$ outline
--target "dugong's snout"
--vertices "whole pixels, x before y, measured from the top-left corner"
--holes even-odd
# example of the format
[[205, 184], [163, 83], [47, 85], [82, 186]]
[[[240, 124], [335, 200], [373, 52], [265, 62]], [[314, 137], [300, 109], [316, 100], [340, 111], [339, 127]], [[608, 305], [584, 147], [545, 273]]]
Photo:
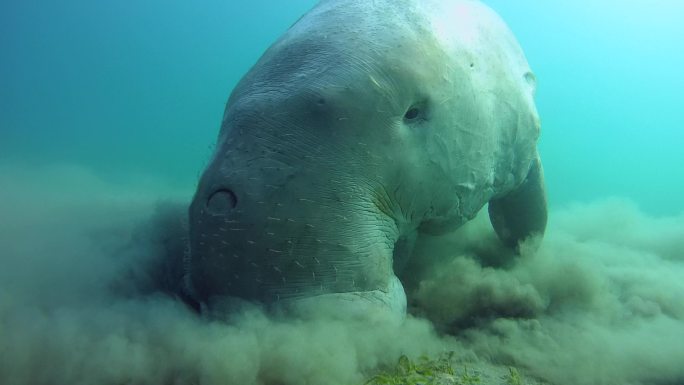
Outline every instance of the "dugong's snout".
[[205, 303], [211, 301], [211, 297], [233, 297], [262, 299], [258, 286], [264, 282], [253, 273], [266, 257], [262, 250], [257, 250], [256, 243], [262, 241], [259, 230], [266, 228], [267, 224], [258, 219], [259, 213], [253, 208], [255, 199], [245, 179], [228, 171], [231, 167], [224, 162], [213, 162], [204, 173], [189, 209], [189, 221], [190, 239], [186, 270], [186, 287], [197, 302]]
[[385, 294], [392, 287], [402, 287], [392, 280], [392, 240], [395, 230], [391, 221], [384, 225], [368, 214], [376, 210], [364, 191], [344, 191], [348, 188], [333, 182], [332, 172], [321, 172], [319, 164], [302, 164], [292, 168], [272, 154], [266, 154], [256, 160], [225, 146], [203, 174], [189, 211], [190, 244], [186, 266], [186, 288], [195, 301], [205, 304], [211, 309], [239, 299], [276, 307], [289, 302], [344, 293], [368, 293], [381, 288]]

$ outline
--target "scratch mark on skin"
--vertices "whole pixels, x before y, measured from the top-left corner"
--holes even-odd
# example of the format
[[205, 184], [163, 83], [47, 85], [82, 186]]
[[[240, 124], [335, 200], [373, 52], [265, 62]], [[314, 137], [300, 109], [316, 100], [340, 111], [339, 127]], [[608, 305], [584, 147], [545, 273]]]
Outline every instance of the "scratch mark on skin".
[[313, 258], [316, 262], [319, 266], [320, 265], [320, 261], [317, 257], [313, 257]]
[[369, 77], [372, 82], [377, 88], [381, 89], [383, 88], [375, 78], [371, 75], [369, 75]]
[[298, 267], [303, 268], [304, 268], [304, 264], [303, 266], [299, 261], [295, 261], [295, 263]]
[[240, 258], [237, 254], [233, 254], [233, 258], [238, 259]]
[[257, 244], [256, 243], [256, 242], [252, 240], [247, 240], [247, 243], [251, 245]]
[[273, 249], [268, 249], [268, 251], [276, 254], [280, 254], [284, 252], [279, 250]]
[[281, 274], [282, 274], [282, 270], [278, 267], [277, 266], [273, 266], [273, 269], [277, 272]]
[[231, 228], [230, 231], [245, 231], [245, 229], [235, 228]]
[[281, 221], [281, 219], [280, 218], [272, 217], [267, 217], [267, 220], [274, 221]]
[[229, 246], [230, 246], [230, 243], [224, 240], [219, 241], [224, 245]]

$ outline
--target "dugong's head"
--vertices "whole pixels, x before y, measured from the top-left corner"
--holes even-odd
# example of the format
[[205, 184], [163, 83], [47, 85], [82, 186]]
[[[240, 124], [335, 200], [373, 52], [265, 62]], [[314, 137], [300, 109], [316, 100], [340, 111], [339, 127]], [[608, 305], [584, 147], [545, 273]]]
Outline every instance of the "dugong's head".
[[474, 216], [486, 202], [507, 192], [524, 180], [536, 153], [539, 124], [533, 101], [534, 79], [520, 48], [503, 22], [489, 9], [477, 1], [443, 0], [330, 0], [321, 3], [301, 19], [267, 51], [233, 91], [226, 108], [215, 152], [202, 176], [190, 209], [190, 248], [187, 270], [192, 295], [202, 303], [235, 297], [269, 303], [332, 293], [387, 292], [393, 290], [395, 243], [415, 232], [442, 232], [456, 227]]

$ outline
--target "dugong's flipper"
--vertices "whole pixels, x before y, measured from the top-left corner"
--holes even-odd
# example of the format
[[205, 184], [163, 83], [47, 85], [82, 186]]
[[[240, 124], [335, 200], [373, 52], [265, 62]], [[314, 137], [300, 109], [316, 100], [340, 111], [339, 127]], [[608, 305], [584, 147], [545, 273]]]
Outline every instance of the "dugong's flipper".
[[489, 201], [489, 214], [491, 222], [497, 234], [504, 244], [510, 247], [517, 248], [520, 243], [531, 236], [543, 235], [547, 222], [547, 204], [542, 165], [538, 155], [532, 162], [527, 176], [523, 183], [514, 190], [503, 197]]

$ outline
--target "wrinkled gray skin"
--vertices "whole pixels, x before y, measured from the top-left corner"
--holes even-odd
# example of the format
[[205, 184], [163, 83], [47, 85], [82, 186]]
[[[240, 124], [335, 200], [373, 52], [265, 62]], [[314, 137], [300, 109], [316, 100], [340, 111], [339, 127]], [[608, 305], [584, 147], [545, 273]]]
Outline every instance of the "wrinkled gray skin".
[[540, 124], [533, 100], [535, 79], [521, 50], [508, 28], [492, 11], [477, 1], [443, 0], [330, 0], [321, 2], [287, 31], [263, 56], [235, 88], [227, 105], [215, 153], [202, 177], [190, 209], [190, 251], [186, 261], [186, 291], [206, 309], [232, 307], [241, 299], [296, 313], [334, 310], [342, 315], [362, 314], [379, 309], [402, 315], [407, 301], [397, 275], [410, 255], [412, 243], [418, 233], [440, 234], [453, 230], [469, 220], [487, 203], [495, 230], [504, 243], [513, 247], [529, 236], [543, 233], [546, 223], [546, 205], [541, 166], [536, 148]]

